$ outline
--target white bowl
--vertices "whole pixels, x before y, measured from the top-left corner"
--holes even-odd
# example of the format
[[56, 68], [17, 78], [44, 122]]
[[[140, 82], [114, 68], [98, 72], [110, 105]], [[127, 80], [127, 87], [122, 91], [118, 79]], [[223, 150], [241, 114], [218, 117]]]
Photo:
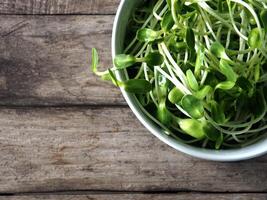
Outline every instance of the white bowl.
[[[176, 140], [171, 137], [167, 135], [152, 121], [144, 114], [138, 105], [135, 95], [126, 92], [122, 89], [122, 93], [129, 106], [136, 116], [141, 122], [151, 133], [157, 137], [162, 141], [177, 150], [186, 154], [199, 158], [208, 160], [219, 161], [237, 161], [244, 160], [260, 156], [267, 153], [267, 139], [262, 140], [252, 145], [242, 148], [230, 150], [212, 150], [200, 148], [188, 145]], [[114, 23], [113, 29], [112, 40], [112, 56], [114, 60], [115, 55], [123, 53], [123, 48], [124, 40], [126, 29], [127, 24], [133, 10], [138, 4], [141, 0], [121, 0]], [[120, 80], [125, 80], [125, 72], [121, 71], [116, 74]]]

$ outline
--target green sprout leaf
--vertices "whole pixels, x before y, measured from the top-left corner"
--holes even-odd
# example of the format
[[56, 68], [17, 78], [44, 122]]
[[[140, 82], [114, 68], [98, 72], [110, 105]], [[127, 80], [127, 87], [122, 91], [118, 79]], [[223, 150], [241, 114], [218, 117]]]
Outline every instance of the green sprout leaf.
[[187, 95], [183, 97], [181, 101], [181, 104], [184, 110], [193, 118], [198, 119], [203, 117], [204, 115], [204, 107], [202, 101], [192, 95]]
[[118, 88], [122, 83], [119, 81], [118, 81], [115, 75], [111, 69], [108, 69], [109, 77], [115, 86], [116, 85]]
[[210, 94], [211, 94], [213, 90], [211, 86], [207, 85], [205, 86], [201, 89], [198, 91], [194, 93], [194, 96], [199, 99], [202, 100]]
[[166, 12], [161, 22], [161, 26], [164, 31], [167, 32], [171, 30], [175, 23], [173, 19], [172, 15], [170, 11], [169, 11], [167, 12]]
[[211, 46], [210, 49], [211, 53], [217, 57], [222, 59], [229, 60], [231, 59], [227, 56], [225, 49], [222, 44], [218, 42], [214, 42]]
[[228, 81], [236, 82], [238, 76], [237, 75], [234, 71], [232, 67], [230, 66], [226, 60], [222, 59], [220, 61], [220, 67], [221, 73], [225, 75]]
[[145, 28], [138, 30], [137, 35], [137, 39], [142, 42], [152, 42], [158, 39], [159, 39], [160, 35], [160, 33], [151, 29]]
[[252, 29], [249, 35], [248, 39], [248, 43], [251, 48], [260, 48], [262, 47], [262, 43], [260, 35], [260, 30], [257, 28], [253, 28], [255, 29]]
[[173, 39], [174, 40], [170, 40], [168, 45], [171, 50], [175, 52], [179, 52], [187, 48], [187, 44], [184, 42], [177, 42]]
[[130, 55], [120, 54], [121, 55], [116, 55], [115, 60], [114, 58], [114, 62], [116, 69], [124, 69], [133, 65], [136, 63], [136, 58], [134, 56]]
[[144, 60], [147, 64], [147, 65], [151, 67], [156, 66], [160, 66], [164, 61], [164, 57], [158, 52], [152, 52], [150, 53], [146, 56]]
[[261, 12], [260, 17], [265, 29], [266, 34], [267, 32], [267, 9], [265, 9]]
[[202, 122], [195, 119], [180, 119], [178, 123], [181, 129], [186, 133], [191, 136], [195, 138], [200, 139], [204, 138], [206, 134], [204, 129], [205, 123]]
[[186, 32], [186, 42], [189, 49], [194, 50], [195, 46], [195, 36], [193, 30], [190, 28], [188, 28]]
[[255, 68], [254, 78], [255, 82], [258, 82], [260, 78], [261, 72], [260, 71], [261, 67], [260, 64], [257, 64]]
[[143, 79], [131, 79], [120, 83], [120, 87], [121, 87], [126, 91], [130, 93], [139, 94], [144, 94], [150, 92], [152, 89], [152, 84], [149, 82]]
[[191, 89], [195, 91], [198, 91], [199, 89], [199, 85], [192, 71], [190, 70], [191, 69], [187, 70], [186, 74], [188, 83]]
[[96, 49], [94, 47], [92, 50], [92, 58], [91, 56], [92, 60], [91, 67], [92, 72], [98, 76], [100, 76], [102, 80], [111, 80], [108, 70], [104, 71], [105, 72], [100, 72], [98, 71], [99, 59], [98, 53]]
[[184, 96], [184, 94], [177, 88], [175, 87], [169, 92], [168, 97], [169, 101], [173, 104], [177, 104], [181, 101]]
[[222, 82], [218, 84], [215, 88], [215, 90], [218, 89], [224, 90], [228, 90], [232, 89], [235, 85], [235, 82], [229, 81], [224, 81], [226, 82]]
[[168, 126], [172, 120], [172, 117], [166, 106], [165, 100], [162, 100], [159, 104], [157, 111], [157, 116], [161, 123], [163, 123], [163, 124]]
[[213, 101], [209, 104], [211, 104], [211, 116], [214, 121], [220, 124], [222, 124], [226, 122], [226, 118], [224, 112], [223, 107], [219, 105], [216, 101]]
[[194, 72], [197, 77], [201, 76], [200, 75], [200, 72], [203, 65], [204, 57], [204, 53], [202, 48], [199, 48], [197, 52], [197, 56], [195, 66], [195, 70]]
[[215, 145], [215, 149], [218, 150], [220, 149], [224, 141], [224, 137], [222, 133], [220, 133], [220, 134], [216, 141]]
[[92, 50], [92, 60], [91, 69], [95, 74], [97, 71], [97, 67], [99, 62], [99, 58], [97, 50], [94, 48]]
[[210, 140], [216, 142], [220, 136], [221, 134], [218, 130], [213, 127], [210, 123], [206, 121], [206, 122], [203, 127], [203, 128], [205, 132], [206, 137]]

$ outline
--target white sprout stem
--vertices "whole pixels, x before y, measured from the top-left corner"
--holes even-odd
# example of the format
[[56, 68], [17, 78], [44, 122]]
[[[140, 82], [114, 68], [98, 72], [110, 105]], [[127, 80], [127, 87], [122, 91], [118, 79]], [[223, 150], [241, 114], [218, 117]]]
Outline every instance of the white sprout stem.
[[[245, 13], [243, 10], [241, 13], [241, 21], [242, 19], [241, 23], [244, 25], [241, 27], [241, 33], [244, 34], [245, 32], [244, 28], [242, 27], [248, 25], [246, 24]], [[239, 51], [241, 51], [245, 50], [245, 48], [246, 44], [244, 39], [240, 37], [239, 46]], [[238, 60], [243, 61], [244, 55], [245, 54], [239, 54], [237, 58]]]
[[153, 102], [156, 106], [157, 108], [159, 106], [154, 96], [152, 91], [150, 92], [149, 93], [149, 94]]
[[188, 50], [186, 48], [184, 60], [185, 65], [187, 63], [189, 54], [188, 55]]
[[259, 28], [260, 32], [260, 36], [263, 40], [263, 34], [261, 29], [262, 29], [260, 22], [260, 21], [257, 15], [251, 6], [245, 2], [240, 0], [228, 0], [230, 1], [238, 3], [242, 5], [246, 8], [247, 8], [254, 18], [258, 28]]
[[[149, 69], [147, 64], [144, 62], [142, 64], [144, 71], [145, 79], [150, 82], [152, 81], [150, 80], [149, 79], [148, 73], [147, 73]], [[152, 90], [151, 92], [150, 90], [149, 94], [152, 100], [155, 104], [158, 108], [158, 103], [156, 101]], [[149, 47], [146, 49], [145, 55], [148, 55], [149, 51], [151, 48], [151, 46], [147, 46]]]
[[176, 25], [178, 26], [180, 24], [176, 14], [175, 3], [178, 1], [176, 0], [171, 0], [171, 10], [172, 16]]
[[231, 30], [228, 30], [226, 41], [226, 49], [229, 48], [231, 36]]
[[161, 6], [163, 4], [164, 0], [159, 0], [161, 1], [158, 1], [155, 5], [153, 9], [153, 13], [154, 11], [156, 13]]
[[229, 12], [229, 14], [231, 22], [232, 25], [237, 34], [242, 38], [247, 41], [248, 39], [248, 37], [242, 34], [238, 29], [235, 23], [233, 16], [232, 10], [231, 9], [230, 0], [227, 0]]
[[[202, 86], [203, 86], [205, 82], [208, 75], [208, 71], [206, 70], [203, 72], [201, 73], [203, 73], [202, 78], [200, 84]], [[206, 69], [207, 68], [209, 68], [205, 60], [204, 61]]]
[[178, 108], [176, 109], [179, 109], [180, 113], [181, 112], [188, 117], [191, 118], [191, 117], [180, 105], [176, 104], [174, 105]]
[[159, 21], [163, 20], [162, 19], [162, 17], [161, 17], [155, 12], [153, 12], [153, 16]]
[[[142, 66], [144, 66], [144, 71], [145, 79], [149, 82], [151, 82], [151, 80], [149, 80], [149, 77], [147, 73], [148, 69], [148, 67], [146, 63], [143, 63]], [[152, 100], [155, 104], [158, 108], [158, 103], [156, 101], [154, 97], [154, 95], [152, 91], [150, 91], [149, 94]]]
[[179, 74], [177, 74], [179, 78], [185, 86], [186, 85], [187, 85], [186, 77], [184, 73], [175, 61], [171, 55], [167, 47], [164, 43], [161, 43], [161, 46], [164, 53], [167, 57], [170, 62], [176, 70], [176, 72]]
[[150, 81], [149, 78], [147, 71], [148, 71], [148, 67], [146, 63], [143, 63], [144, 67], [144, 71], [145, 79], [148, 81]]
[[163, 2], [163, 0], [160, 0], [162, 1], [158, 1], [160, 2], [156, 8], [156, 5], [153, 9], [153, 14], [156, 19], [160, 21], [161, 19], [162, 21], [161, 15], [160, 17], [157, 13], [157, 11], [162, 4]]
[[211, 27], [210, 22], [208, 18], [205, 14], [201, 8], [200, 10], [201, 14], [205, 22], [206, 26], [216, 41], [217, 39], [217, 38], [214, 32]]
[[[179, 82], [181, 86], [182, 85], [183, 85], [177, 78], [172, 69], [172, 66], [167, 62], [169, 61], [166, 61], [164, 62], [167, 67], [168, 70], [171, 75], [171, 76], [175, 82]], [[184, 89], [183, 89], [187, 94], [191, 94], [190, 90], [186, 87], [184, 85]]]
[[162, 14], [166, 14], [165, 13], [168, 9], [168, 5], [166, 5], [159, 14], [160, 18], [161, 17], [164, 15]]
[[212, 9], [204, 2], [197, 2], [200, 7], [202, 8], [211, 15], [216, 18], [220, 21], [224, 23], [224, 24], [230, 28], [232, 28], [227, 21], [218, 15], [212, 10], [214, 9]]
[[141, 67], [137, 74], [134, 78], [134, 79], [138, 79], [142, 74], [144, 70], [144, 64], [142, 63]]
[[221, 25], [220, 25], [217, 31], [217, 32], [216, 36], [219, 41], [221, 38], [221, 31], [223, 26]]
[[[164, 63], [166, 66], [173, 80], [178, 81], [176, 82], [180, 82], [181, 86], [182, 84], [177, 78], [172, 69], [172, 67], [169, 63], [166, 58], [166, 55], [164, 53], [162, 48], [160, 44], [158, 45], [159, 51], [162, 55], [163, 55], [165, 59]], [[188, 91], [190, 92], [189, 89]]]
[[159, 21], [160, 21], [164, 18], [162, 18], [163, 14], [166, 14], [164, 13], [168, 10], [168, 6], [166, 5], [161, 11], [158, 15], [155, 10], [154, 12], [153, 10], [154, 17]]
[[[234, 135], [232, 134], [237, 135], [243, 134], [250, 130], [252, 126], [252, 124], [248, 126], [244, 129], [239, 131], [235, 131], [235, 132], [228, 130], [226, 130], [222, 128], [218, 125], [214, 123], [212, 123], [212, 124], [215, 128], [223, 133], [229, 135]], [[211, 118], [207, 116], [208, 121], [209, 120], [213, 120]]]
[[231, 135], [233, 139], [239, 143], [242, 143], [242, 140], [238, 139], [237, 135], [231, 134], [233, 135]]
[[249, 64], [251, 65], [255, 64], [253, 63], [256, 62], [258, 57], [258, 51], [259, 50], [255, 49], [253, 55], [249, 61]]
[[158, 72], [162, 74], [166, 78], [170, 81], [185, 94], [191, 94], [191, 92], [185, 87], [184, 86], [184, 85], [180, 83], [180, 82], [175, 79], [174, 79], [164, 71], [158, 66], [155, 66], [156, 70], [158, 70]]
[[[209, 37], [206, 35], [204, 35], [204, 39], [208, 50], [209, 48], [210, 50], [210, 46], [211, 46]], [[203, 26], [205, 32], [206, 31], [207, 31], [205, 26], [204, 28]]]
[[264, 126], [256, 129], [249, 130], [248, 133], [253, 133], [262, 131], [266, 129], [267, 129], [267, 125]]
[[135, 57], [139, 57], [144, 51], [148, 44], [149, 43], [145, 43], [140, 50], [135, 56]]
[[[176, 78], [176, 77], [169, 63], [165, 60], [164, 63], [166, 66], [170, 74], [173, 79], [177, 79], [178, 80], [177, 81], [181, 82]], [[183, 83], [181, 83], [181, 84], [182, 84]]]
[[[156, 69], [154, 67], [154, 71], [155, 83], [155, 88], [157, 96], [159, 97], [159, 93], [158, 82], [158, 74]], [[155, 100], [154, 99], [154, 95], [152, 95], [153, 97], [153, 101], [156, 102], [157, 102], [156, 105], [158, 105], [158, 102]]]
[[248, 63], [250, 59], [251, 55], [251, 52], [249, 52], [247, 56], [246, 63]]

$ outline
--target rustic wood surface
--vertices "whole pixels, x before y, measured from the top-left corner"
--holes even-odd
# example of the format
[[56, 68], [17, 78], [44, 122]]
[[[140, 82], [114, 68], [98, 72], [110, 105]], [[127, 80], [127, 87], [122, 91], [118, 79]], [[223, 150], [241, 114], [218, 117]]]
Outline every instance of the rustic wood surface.
[[6, 196], [0, 197], [0, 200], [148, 200], [202, 200], [257, 200], [266, 200], [267, 196], [266, 194], [254, 194], [256, 193], [248, 194], [208, 194], [198, 193], [188, 194], [185, 193], [181, 194], [103, 194], [71, 195], [47, 195], [15, 196]]
[[208, 162], [186, 156], [173, 150], [146, 131], [135, 118], [129, 108], [100, 107], [92, 108], [26, 108], [0, 109], [0, 125], [1, 129], [0, 142], [1, 159], [0, 164], [0, 192], [5, 193], [69, 191], [81, 190], [128, 191], [164, 192], [173, 191], [232, 192], [267, 192], [267, 157], [258, 158], [247, 162], [229, 163]]
[[267, 199], [267, 156], [247, 161], [234, 163], [219, 163], [200, 160], [187, 156], [172, 149], [150, 134], [138, 121], [127, 106], [118, 89], [92, 75], [89, 69], [91, 48], [95, 47], [100, 51], [102, 67], [111, 66], [110, 49], [112, 23], [119, 0], [0, 0], [0, 142], [0, 200], [60, 199], [64, 200], [103, 199], [111, 200], [116, 199], [148, 199], [157, 200], [184, 199], [255, 200]]
[[0, 0], [0, 14], [114, 14], [120, 1], [118, 0]]
[[104, 66], [111, 66], [111, 33], [113, 16], [26, 16], [10, 16], [0, 17], [0, 33], [1, 37], [0, 42], [0, 105], [41, 105], [92, 104], [125, 104], [118, 89], [107, 83], [99, 80], [99, 78], [93, 75], [89, 70], [91, 49], [93, 47], [98, 48], [101, 58], [101, 64]]

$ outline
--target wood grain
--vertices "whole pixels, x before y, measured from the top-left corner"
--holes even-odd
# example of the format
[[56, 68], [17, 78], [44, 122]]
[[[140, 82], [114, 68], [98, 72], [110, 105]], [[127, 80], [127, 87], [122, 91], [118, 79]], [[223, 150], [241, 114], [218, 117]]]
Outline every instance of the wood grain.
[[0, 18], [0, 59], [0, 105], [63, 105], [70, 104], [74, 105], [117, 104], [125, 104], [121, 95], [119, 89], [93, 75], [89, 69], [91, 57], [91, 50], [93, 46], [99, 50], [101, 65], [106, 67], [112, 65], [111, 51], [111, 36], [113, 16], [6, 16]]
[[266, 200], [267, 198], [267, 194], [201, 194], [197, 193], [191, 194], [192, 193], [187, 194], [185, 193], [183, 194], [105, 194], [103, 195], [99, 194], [91, 195], [93, 194], [85, 195], [45, 195], [23, 196], [6, 196], [0, 197], [0, 200], [149, 200], [204, 200], [215, 200], [213, 199], [220, 200]]
[[172, 149], [146, 131], [135, 118], [130, 110], [126, 108], [116, 108], [105, 107], [88, 109], [82, 108], [68, 108], [62, 109], [48, 108], [34, 108], [0, 109], [0, 116], [0, 193], [35, 192], [45, 192], [85, 190], [118, 191], [186, 191], [239, 192], [267, 192], [267, 157], [263, 157], [246, 162], [230, 163], [208, 162], [186, 156]]
[[[180, 153], [172, 149], [153, 136], [138, 122], [129, 109], [119, 106], [125, 104], [119, 90], [111, 85], [101, 81], [89, 71], [90, 59], [89, 53], [92, 47], [96, 47], [100, 53], [102, 66], [111, 66], [110, 44], [113, 17], [120, 0], [33, 0], [29, 1], [21, 0], [0, 0], [0, 107], [0, 185], [0, 200], [32, 200], [39, 199], [80, 200], [91, 199], [110, 200], [135, 199], [170, 200], [174, 199], [203, 200], [215, 199], [222, 200], [260, 200], [267, 199], [267, 156], [244, 162], [232, 163], [218, 163], [199, 160]], [[101, 194], [93, 193], [74, 195], [69, 191], [119, 191], [123, 190], [124, 194], [111, 193]], [[144, 192], [156, 192], [194, 191], [199, 193], [155, 194], [140, 194]], [[7, 193], [16, 194], [25, 192], [49, 192], [43, 194], [10, 196], [2, 196]], [[33, 108], [33, 106], [50, 106], [82, 105], [85, 107], [59, 108], [54, 107], [42, 108]], [[18, 108], [4, 108], [8, 106], [30, 106]], [[101, 105], [113, 105], [110, 107], [102, 107]], [[99, 105], [94, 107], [85, 105]]]
[[0, 14], [114, 14], [120, 1], [118, 0], [30, 0], [32, 1], [26, 0], [0, 0]]

